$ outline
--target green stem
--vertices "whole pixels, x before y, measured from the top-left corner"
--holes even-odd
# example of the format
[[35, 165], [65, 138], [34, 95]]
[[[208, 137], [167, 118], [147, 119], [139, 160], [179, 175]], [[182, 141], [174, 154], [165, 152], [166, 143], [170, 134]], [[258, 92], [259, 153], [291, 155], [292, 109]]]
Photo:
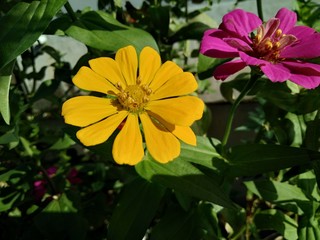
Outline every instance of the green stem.
[[256, 81], [260, 76], [259, 74], [252, 73], [251, 76], [250, 80], [248, 81], [242, 90], [240, 94], [235, 101], [232, 106], [230, 112], [228, 116], [226, 127], [222, 141], [221, 145], [222, 147], [222, 152], [225, 156], [226, 150], [227, 149], [225, 149], [231, 132], [233, 120], [235, 115], [235, 113], [240, 103], [243, 99], [249, 92], [252, 88], [254, 84]]
[[66, 4], [64, 6], [66, 10], [73, 22], [77, 21], [78, 19], [69, 2], [66, 2]]
[[263, 15], [262, 4], [261, 0], [256, 0], [258, 14], [259, 18], [263, 21]]

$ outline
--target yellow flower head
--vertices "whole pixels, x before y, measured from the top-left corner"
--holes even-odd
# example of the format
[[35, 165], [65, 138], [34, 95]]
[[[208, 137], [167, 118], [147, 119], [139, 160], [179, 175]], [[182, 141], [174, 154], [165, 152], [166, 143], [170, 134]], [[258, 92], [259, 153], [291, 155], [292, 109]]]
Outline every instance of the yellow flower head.
[[96, 145], [105, 142], [118, 127], [124, 124], [114, 140], [112, 153], [115, 161], [120, 164], [135, 165], [143, 159], [144, 153], [143, 142], [140, 127], [141, 122], [147, 149], [156, 161], [165, 163], [179, 156], [180, 152], [180, 144], [179, 139], [188, 144], [196, 145], [196, 138], [190, 127], [192, 123], [202, 117], [204, 102], [195, 96], [186, 96], [197, 89], [197, 82], [192, 74], [184, 71], [172, 61], [168, 61], [162, 64], [159, 54], [152, 48], [146, 47], [142, 50], [138, 60], [135, 48], [131, 46], [127, 46], [118, 50], [114, 59], [105, 57], [89, 60], [90, 67], [81, 67], [78, 73], [73, 77], [73, 83], [78, 87], [85, 90], [98, 92], [113, 96], [109, 98], [104, 98], [92, 96], [80, 96], [69, 99], [62, 105], [62, 114], [67, 124], [82, 127], [77, 133], [77, 138], [86, 146]]

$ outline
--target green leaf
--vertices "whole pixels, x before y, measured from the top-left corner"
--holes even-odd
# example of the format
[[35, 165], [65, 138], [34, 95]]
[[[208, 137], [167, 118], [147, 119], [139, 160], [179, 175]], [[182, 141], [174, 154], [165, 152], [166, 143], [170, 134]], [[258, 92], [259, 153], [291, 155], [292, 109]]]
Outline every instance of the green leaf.
[[148, 8], [148, 14], [151, 16], [147, 19], [152, 21], [152, 24], [154, 28], [154, 30], [159, 31], [159, 35], [160, 33], [161, 37], [165, 37], [167, 36], [169, 31], [170, 17], [170, 7], [168, 6], [150, 6], [152, 7]]
[[193, 22], [181, 28], [171, 36], [168, 40], [169, 43], [172, 44], [175, 42], [186, 40], [191, 40], [189, 39], [196, 40], [201, 40], [205, 31], [211, 28], [207, 25], [201, 22]]
[[126, 240], [137, 239], [142, 239], [146, 232], [159, 206], [161, 200], [165, 192], [165, 188], [161, 187], [162, 186], [143, 180], [145, 179], [137, 178], [132, 182], [125, 187], [119, 201], [117, 206], [114, 211], [110, 221], [108, 232], [108, 239]]
[[[300, 114], [304, 114], [312, 112], [318, 109], [318, 107], [320, 104], [320, 89], [318, 88], [310, 90], [302, 90], [298, 93], [293, 93], [290, 89], [286, 83], [275, 83], [268, 81], [265, 87], [259, 92], [259, 96], [263, 97], [277, 106], [282, 109], [293, 113]], [[272, 91], [269, 90], [272, 89]]]
[[209, 201], [225, 207], [234, 207], [233, 203], [230, 200], [225, 190], [221, 188], [219, 182], [214, 181], [212, 177], [207, 176], [197, 168], [190, 163], [180, 158], [175, 159], [171, 162], [164, 164], [159, 163], [154, 160], [149, 155], [136, 166], [136, 171], [144, 178], [153, 182], [157, 182], [167, 187], [175, 189], [181, 192], [196, 198]]
[[0, 63], [0, 69], [1, 69], [31, 46], [39, 37], [44, 31], [54, 16], [67, 1], [68, 0], [44, 0], [40, 1], [34, 1], [30, 3], [21, 2], [17, 4], [4, 16], [0, 20], [0, 56], [1, 54]]
[[304, 201], [310, 201], [299, 187], [294, 186], [287, 183], [268, 180], [259, 180], [255, 181], [251, 181], [245, 182], [244, 183], [249, 190], [261, 198], [267, 201], [274, 202], [272, 203], [281, 202]]
[[81, 15], [78, 21], [77, 21], [66, 30], [66, 34], [87, 45], [93, 48], [110, 51], [115, 51], [122, 47], [133, 45], [136, 49], [138, 53], [146, 46], [150, 46], [156, 50], [158, 50], [157, 44], [150, 34], [140, 29], [132, 28], [122, 24], [115, 19], [110, 15], [104, 12], [100, 11], [89, 11]]
[[10, 180], [15, 179], [19, 180], [20, 178], [26, 174], [26, 172], [21, 170], [16, 169], [12, 169], [12, 170], [7, 171], [1, 174], [0, 175], [0, 182], [6, 182]]
[[309, 198], [313, 198], [315, 201], [320, 202], [320, 194], [318, 190], [317, 181], [315, 177], [315, 175], [313, 171], [310, 171], [300, 174], [297, 182], [297, 186], [302, 189], [307, 196], [309, 196]]
[[279, 145], [250, 144], [246, 144], [233, 147], [229, 159], [230, 168], [227, 174], [233, 176], [250, 176], [269, 172], [292, 167], [300, 165], [309, 165], [311, 161], [320, 159], [320, 153], [306, 149]]
[[310, 216], [303, 216], [299, 222], [299, 230], [298, 235], [300, 240], [301, 239], [316, 240], [320, 239], [320, 233], [319, 224], [319, 220], [318, 220], [313, 217], [310, 218]]
[[199, 79], [202, 80], [212, 77], [213, 72], [216, 67], [221, 64], [225, 62], [230, 61], [230, 59], [223, 59], [213, 58], [205, 56], [206, 55], [199, 54], [198, 60], [197, 71]]
[[228, 165], [222, 157], [217, 151], [215, 147], [221, 143], [217, 140], [212, 138], [197, 136], [197, 146], [194, 146], [183, 143], [181, 143], [181, 149], [180, 158], [189, 162], [197, 164], [217, 171], [218, 172], [223, 172], [227, 169]]
[[278, 210], [274, 209], [270, 209], [268, 210], [260, 211], [260, 212], [256, 214], [254, 218], [254, 222], [256, 226], [258, 229], [269, 230], [275, 230], [279, 233], [286, 239], [288, 239], [293, 240], [298, 239], [297, 229], [298, 225], [294, 220], [287, 215]]
[[[1, 101], [0, 108], [0, 112], [5, 122], [9, 125], [10, 123], [10, 115], [9, 98], [9, 94], [10, 86], [12, 75], [12, 70], [15, 63], [14, 61], [12, 62], [2, 69], [0, 71], [0, 103]], [[1, 45], [0, 43], [0, 47], [1, 49]]]
[[21, 197], [21, 193], [14, 191], [13, 191], [3, 197], [1, 195], [0, 200], [0, 212], [6, 211], [12, 208], [15, 202]]

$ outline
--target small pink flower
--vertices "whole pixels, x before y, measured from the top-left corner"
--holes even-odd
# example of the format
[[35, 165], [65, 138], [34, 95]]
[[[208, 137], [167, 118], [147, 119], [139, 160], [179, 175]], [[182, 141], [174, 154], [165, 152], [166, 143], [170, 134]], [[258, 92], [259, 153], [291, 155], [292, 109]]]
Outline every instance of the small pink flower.
[[305, 26], [295, 26], [297, 21], [297, 17], [295, 13], [285, 8], [281, 8], [278, 12], [275, 17], [264, 23], [255, 14], [239, 9], [234, 10], [223, 17], [223, 21], [220, 25], [218, 29], [213, 29], [206, 31], [202, 40], [200, 51], [204, 55], [215, 58], [236, 58], [236, 59], [218, 66], [215, 70], [213, 74], [215, 78], [223, 80], [247, 66], [258, 66], [265, 75], [273, 82], [282, 82], [289, 80], [305, 88], [311, 89], [317, 87], [320, 83], [320, 65], [304, 61], [307, 59], [315, 58], [320, 56], [320, 34], [313, 29]]

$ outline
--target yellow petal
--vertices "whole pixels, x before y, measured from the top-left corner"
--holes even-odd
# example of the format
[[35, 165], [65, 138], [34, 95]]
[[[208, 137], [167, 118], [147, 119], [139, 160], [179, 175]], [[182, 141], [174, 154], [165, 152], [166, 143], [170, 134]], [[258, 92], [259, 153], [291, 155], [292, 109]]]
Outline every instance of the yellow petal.
[[161, 65], [161, 59], [159, 53], [152, 48], [150, 47], [144, 47], [140, 54], [139, 67], [139, 76], [142, 83], [143, 84], [147, 84], [147, 85], [151, 82], [154, 77], [156, 72], [157, 72]]
[[112, 152], [114, 160], [119, 164], [125, 164], [134, 165], [141, 161], [144, 155], [144, 151], [142, 141], [142, 136], [140, 130], [139, 123], [137, 115], [129, 114], [123, 127], [118, 134], [114, 142]]
[[107, 94], [111, 94], [113, 95], [118, 93], [119, 91], [117, 88], [104, 78], [89, 68], [84, 66], [85, 67], [81, 67], [77, 74], [74, 76], [72, 80], [75, 85], [81, 89], [83, 89], [89, 91], [94, 91], [103, 93]]
[[136, 83], [137, 74], [138, 62], [136, 51], [134, 47], [132, 46], [128, 46], [118, 50], [115, 57], [116, 62], [117, 62], [121, 69], [121, 71], [125, 80], [128, 86], [129, 85], [135, 85]]
[[79, 140], [86, 146], [90, 146], [99, 144], [105, 142], [111, 135], [120, 124], [126, 117], [129, 113], [126, 111], [120, 111], [120, 112], [116, 114], [111, 116], [106, 119], [94, 124], [84, 128], [78, 131], [76, 135]]
[[162, 126], [154, 121], [153, 122], [146, 113], [139, 114], [143, 127], [146, 144], [148, 150], [154, 159], [162, 163], [166, 163], [170, 161], [179, 156], [180, 152], [180, 144], [179, 140]]
[[161, 66], [155, 75], [154, 79], [152, 81], [149, 86], [154, 92], [172, 77], [179, 74], [180, 73], [184, 71], [175, 63], [171, 61], [167, 61]]
[[196, 136], [191, 128], [189, 127], [175, 125], [175, 128], [172, 132], [174, 135], [184, 142], [190, 145], [196, 146], [197, 139], [196, 141]]
[[65, 102], [62, 106], [62, 114], [64, 117], [66, 124], [70, 124], [75, 126], [84, 127], [96, 122], [100, 121], [100, 120], [116, 113], [118, 108], [114, 106], [111, 99], [102, 98], [91, 96], [79, 96], [70, 99]]
[[184, 142], [190, 145], [196, 146], [196, 136], [193, 131], [190, 127], [175, 125], [169, 123], [161, 119], [157, 119], [164, 127], [178, 138]]
[[150, 96], [150, 100], [165, 98], [176, 96], [179, 96], [189, 94], [193, 92], [197, 89], [198, 85], [196, 80], [192, 74], [188, 72], [183, 72], [179, 74], [172, 77], [166, 82], [157, 90]]
[[118, 84], [119, 82], [124, 88], [126, 85], [126, 83], [123, 77], [119, 66], [115, 60], [111, 58], [104, 57], [100, 57], [100, 58], [93, 59], [89, 61], [89, 64], [92, 70], [108, 80], [114, 85]]
[[202, 100], [196, 97], [192, 96], [183, 96], [185, 97], [172, 98], [154, 101], [149, 102], [146, 109], [150, 115], [156, 119], [163, 119], [171, 124], [185, 126], [189, 126], [196, 120], [200, 119], [202, 116], [204, 108], [204, 104]]

